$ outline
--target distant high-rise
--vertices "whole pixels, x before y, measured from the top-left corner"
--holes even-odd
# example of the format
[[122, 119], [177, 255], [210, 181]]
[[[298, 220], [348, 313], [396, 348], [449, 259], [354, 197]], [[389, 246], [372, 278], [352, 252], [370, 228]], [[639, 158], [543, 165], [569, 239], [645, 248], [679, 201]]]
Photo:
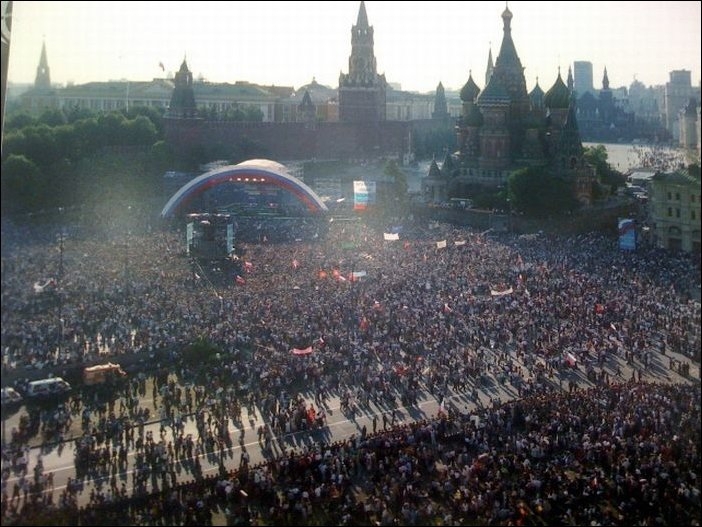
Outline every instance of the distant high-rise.
[[693, 93], [691, 81], [691, 72], [687, 70], [674, 70], [669, 73], [670, 80], [665, 86], [664, 100], [665, 122], [667, 130], [672, 134], [674, 139], [678, 140], [680, 136], [679, 117], [679, 112], [688, 102]]
[[593, 78], [593, 66], [591, 62], [587, 61], [574, 61], [573, 65], [574, 81], [574, 87], [577, 97], [581, 97], [586, 93], [594, 93]]

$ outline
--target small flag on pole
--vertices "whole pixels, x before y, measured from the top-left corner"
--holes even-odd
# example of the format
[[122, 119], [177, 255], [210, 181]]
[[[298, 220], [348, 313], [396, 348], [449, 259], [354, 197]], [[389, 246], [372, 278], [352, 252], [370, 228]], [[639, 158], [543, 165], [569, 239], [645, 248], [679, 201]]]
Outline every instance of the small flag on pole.
[[165, 72], [165, 67], [163, 63], [161, 62], [159, 62], [159, 66], [161, 70]]

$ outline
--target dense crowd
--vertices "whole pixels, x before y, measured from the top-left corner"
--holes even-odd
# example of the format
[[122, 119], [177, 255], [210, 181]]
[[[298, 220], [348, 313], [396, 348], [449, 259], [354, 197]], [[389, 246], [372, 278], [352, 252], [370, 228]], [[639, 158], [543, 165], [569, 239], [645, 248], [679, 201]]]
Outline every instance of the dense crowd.
[[154, 494], [95, 496], [87, 507], [76, 507], [74, 487], [63, 490], [57, 504], [46, 503], [42, 509], [24, 497], [24, 510], [16, 506], [21, 499], [3, 500], [4, 524], [42, 524], [50, 513], [52, 525], [209, 525], [214, 511], [224, 511], [230, 525], [549, 525], [699, 525], [702, 518], [700, 508], [700, 391], [697, 385], [629, 382], [606, 387], [533, 396], [465, 415], [420, 421], [330, 444], [321, 443], [251, 466], [243, 460], [239, 469], [168, 486]]
[[[450, 524], [460, 519], [503, 524], [526, 522], [529, 515], [538, 515], [548, 522], [627, 524], [631, 521], [699, 522], [699, 512], [686, 501], [699, 493], [699, 437], [663, 457], [669, 429], [690, 440], [699, 435], [699, 388], [640, 384], [643, 375], [655, 379], [660, 355], [672, 350], [685, 358], [678, 371], [689, 376], [689, 360], [699, 369], [700, 305], [688, 293], [700, 284], [699, 269], [688, 259], [656, 250], [618, 251], [615, 239], [595, 233], [575, 237], [495, 235], [441, 225], [407, 228], [399, 241], [389, 241], [362, 222], [336, 222], [325, 237], [291, 242], [244, 244], [240, 280], [215, 266], [193, 263], [185, 254], [184, 233], [169, 230], [97, 236], [77, 230], [63, 240], [59, 256], [53, 232], [42, 240], [22, 227], [3, 225], [2, 372], [21, 376], [30, 367], [56, 373], [73, 366], [109, 360], [161, 357], [170, 366], [156, 385], [165, 424], [159, 438], [144, 432], [145, 416], [136, 396], [144, 389], [143, 379], [134, 379], [110, 406], [82, 399], [40, 419], [67, 424], [72, 417], [84, 420], [76, 469], [81, 478], [107, 478], [111, 488], [95, 493], [87, 510], [74, 511], [78, 480], [55, 503], [81, 525], [115, 518], [135, 524], [202, 524], [214, 503], [228, 508], [231, 517], [286, 524], [303, 522], [421, 524], [436, 516]], [[452, 392], [474, 393], [491, 378], [513, 387], [519, 404], [484, 410], [479, 419], [439, 419], [377, 431], [302, 455], [293, 453], [256, 468], [243, 463], [237, 474], [203, 479], [197, 466], [200, 455], [231, 445], [226, 422], [240, 422], [242, 409], [260, 408], [268, 426], [259, 429], [259, 441], [325, 424], [317, 417], [327, 396], [338, 395], [349, 411], [369, 405], [412, 404], [424, 388], [440, 400]], [[3, 488], [3, 515], [21, 523], [33, 485], [45, 489], [50, 483], [41, 470], [15, 491]], [[554, 374], [577, 364], [607, 392], [553, 389]], [[180, 351], [198, 339], [222, 349], [217, 368], [185, 362]], [[139, 453], [130, 489], [115, 478], [129, 449]], [[17, 465], [26, 447], [21, 437], [3, 455], [3, 468]], [[197, 420], [198, 437], [182, 437], [178, 420], [188, 414]], [[38, 294], [31, 284], [55, 277], [57, 291]], [[615, 366], [622, 359], [638, 374], [625, 380]], [[193, 475], [194, 483], [181, 484], [173, 474], [177, 467]], [[168, 377], [200, 379], [192, 390], [170, 381]], [[303, 385], [312, 394], [316, 408], [295, 397]], [[630, 481], [645, 469], [645, 484]], [[641, 509], [644, 498], [657, 504]]]
[[[232, 276], [217, 280], [213, 271], [202, 276], [185, 255], [183, 233], [168, 231], [129, 235], [122, 241], [101, 237], [72, 237], [63, 242], [61, 276], [55, 244], [27, 242], [3, 250], [2, 330], [3, 372], [25, 372], [29, 364], [57, 374], [70, 364], [93, 363], [110, 358], [175, 350], [201, 337], [230, 352], [239, 349], [253, 350], [252, 360], [224, 365], [245, 383], [277, 385], [295, 378], [301, 368], [324, 388], [348, 381], [369, 383], [362, 388], [379, 390], [388, 375], [422, 376], [440, 384], [479, 368], [481, 350], [516, 347], [520, 354], [548, 363], [567, 350], [584, 363], [610, 353], [631, 354], [642, 362], [649, 351], [666, 346], [699, 361], [700, 337], [700, 306], [688, 294], [700, 284], [699, 269], [688, 260], [655, 250], [618, 251], [615, 239], [593, 234], [566, 238], [527, 236], [504, 240], [446, 226], [413, 232], [415, 239], [386, 242], [381, 234], [358, 223], [332, 224], [329, 235], [321, 241], [246, 245], [243, 285]], [[31, 284], [49, 277], [59, 278], [58, 303], [42, 309], [43, 294], [36, 294]], [[289, 350], [311, 346], [317, 351], [302, 361]], [[378, 359], [386, 366], [375, 381], [366, 371]], [[351, 272], [367, 274], [355, 282], [348, 278]], [[512, 292], [498, 297], [490, 294], [495, 288]], [[448, 240], [446, 249], [435, 248], [438, 240]]]

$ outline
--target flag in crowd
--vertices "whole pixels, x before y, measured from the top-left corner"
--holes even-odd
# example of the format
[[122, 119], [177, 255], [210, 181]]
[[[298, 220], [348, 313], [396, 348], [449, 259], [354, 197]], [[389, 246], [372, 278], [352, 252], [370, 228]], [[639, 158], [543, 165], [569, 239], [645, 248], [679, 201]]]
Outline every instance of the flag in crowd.
[[491, 289], [491, 295], [494, 296], [502, 296], [506, 295], [511, 294], [513, 293], [513, 289], [514, 288], [510, 287], [509, 288], [501, 290], [497, 289]]
[[56, 287], [56, 280], [52, 278], [47, 280], [42, 284], [38, 281], [33, 284], [33, 289], [36, 294], [40, 294], [48, 291]]

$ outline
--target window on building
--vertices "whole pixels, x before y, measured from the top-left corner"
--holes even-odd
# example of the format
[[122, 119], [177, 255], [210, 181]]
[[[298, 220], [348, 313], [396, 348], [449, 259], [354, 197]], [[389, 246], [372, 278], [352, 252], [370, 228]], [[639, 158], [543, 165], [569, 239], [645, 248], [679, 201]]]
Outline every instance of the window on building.
[[676, 196], [675, 198], [678, 202], [680, 199], [680, 193], [676, 193], [675, 197]]
[[676, 218], [680, 218], [681, 216], [680, 210], [678, 207], [676, 210]]
[[696, 218], [696, 214], [695, 210], [691, 210], [690, 214], [691, 216], [691, 220], [695, 220]]
[[672, 207], [668, 207], [668, 217], [672, 217], [673, 213], [672, 212]]
[[673, 193], [669, 192], [667, 194], [667, 199], [670, 200], [672, 199], [672, 194]]

